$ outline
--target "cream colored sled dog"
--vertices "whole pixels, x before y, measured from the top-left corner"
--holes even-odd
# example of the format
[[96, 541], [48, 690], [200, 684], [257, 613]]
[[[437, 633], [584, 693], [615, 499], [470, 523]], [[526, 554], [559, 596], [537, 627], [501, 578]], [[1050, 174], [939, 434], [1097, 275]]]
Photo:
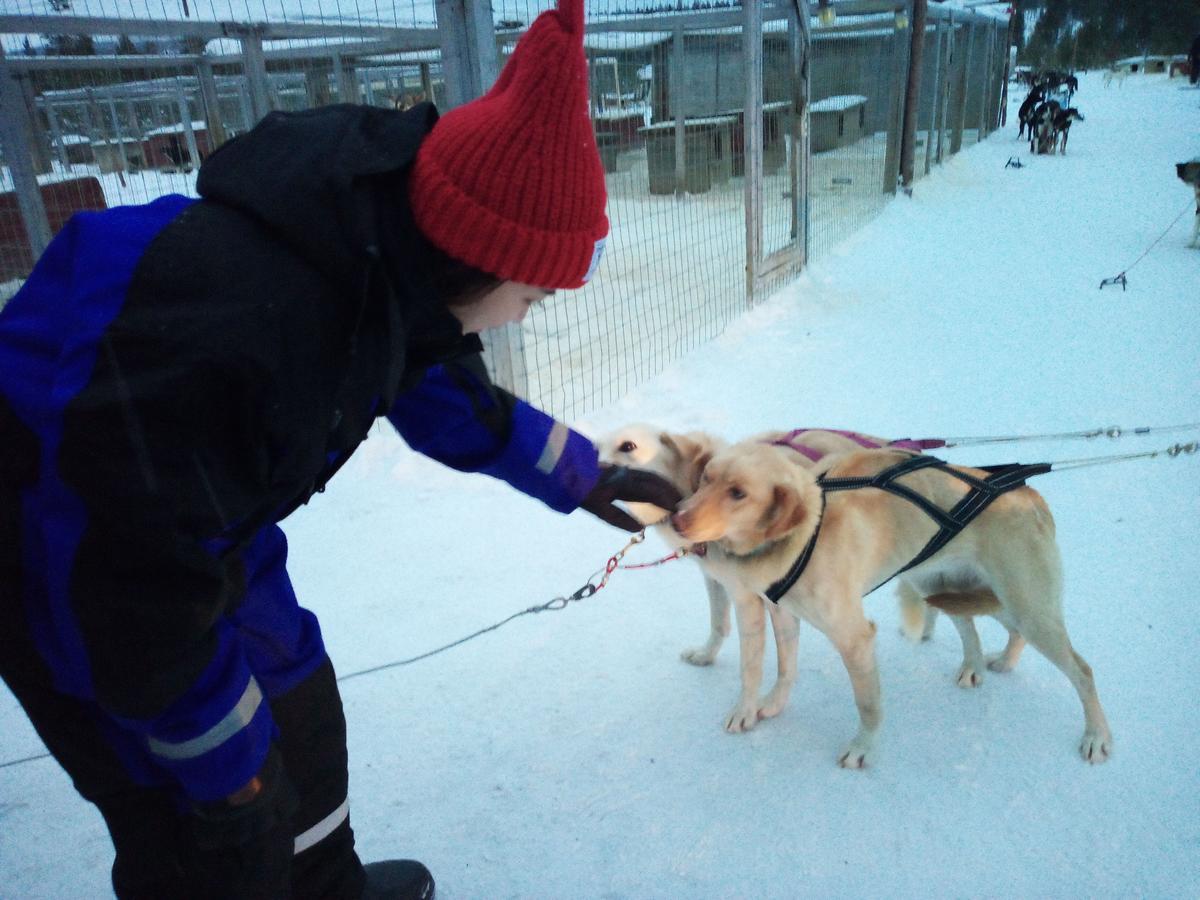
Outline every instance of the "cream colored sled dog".
[[[647, 424], [630, 424], [598, 441], [601, 461], [651, 470], [670, 481], [686, 499], [696, 491], [702, 470], [715, 453], [726, 448], [725, 441], [703, 432], [671, 433]], [[796, 675], [798, 635], [798, 619], [770, 602], [766, 606], [776, 643], [777, 681], [768, 694], [752, 709], [740, 702], [725, 719], [725, 728], [733, 733], [748, 730], [760, 719], [776, 716], [785, 708]], [[693, 555], [703, 574], [709, 600], [710, 626], [708, 639], [701, 645], [682, 650], [682, 660], [701, 667], [712, 664], [730, 631], [730, 596], [703, 556]], [[928, 608], [917, 589], [904, 581], [899, 592], [906, 635], [928, 638], [937, 612]], [[822, 467], [835, 455], [861, 449], [858, 443], [837, 432], [815, 429], [804, 432], [804, 445], [822, 455]], [[668, 513], [649, 504], [628, 504], [632, 516], [653, 529], [674, 551], [694, 544], [662, 522]], [[756, 436], [751, 440], [770, 443], [781, 440], [791, 432], [775, 431]], [[816, 465], [798, 451], [793, 457], [799, 465]], [[743, 665], [743, 694], [747, 691], [746, 670]], [[882, 445], [886, 439], [863, 436]], [[761, 685], [761, 659], [760, 674], [754, 689]]]
[[[862, 596], [915, 558], [938, 528], [929, 516], [908, 500], [873, 488], [826, 493], [824, 501], [813, 470], [797, 463], [794, 452], [753, 439], [716, 453], [706, 466], [696, 492], [682, 503], [671, 522], [684, 541], [709, 543], [706, 570], [730, 588], [739, 623], [743, 677], [740, 718], [751, 724], [758, 716], [763, 650], [763, 596], [792, 568], [820, 523], [820, 533], [803, 574], [780, 600], [779, 606], [822, 631], [839, 651], [850, 676], [860, 717], [860, 730], [838, 758], [842, 767], [859, 768], [869, 761], [881, 721], [880, 687], [874, 652], [875, 625], [865, 617]], [[1083, 705], [1086, 726], [1079, 753], [1091, 763], [1106, 761], [1113, 743], [1088, 664], [1073, 650], [1062, 619], [1061, 569], [1052, 516], [1040, 495], [1026, 485], [1000, 495], [948, 545], [904, 574], [907, 582], [933, 605], [957, 617], [988, 613], [1035, 646], [1071, 679]], [[937, 469], [924, 469], [904, 475], [903, 484], [946, 510], [968, 492], [963, 482]], [[830, 458], [828, 477], [874, 476], [911, 454], [871, 449]], [[971, 648], [963, 635], [969, 664], [978, 669], [983, 665], [976, 636]], [[980, 479], [989, 474], [976, 469], [956, 467]]]

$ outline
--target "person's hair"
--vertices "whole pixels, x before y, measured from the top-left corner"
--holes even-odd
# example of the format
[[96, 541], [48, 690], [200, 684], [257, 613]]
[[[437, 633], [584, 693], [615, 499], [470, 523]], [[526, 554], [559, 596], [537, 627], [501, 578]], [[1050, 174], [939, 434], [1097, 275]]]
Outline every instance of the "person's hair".
[[448, 307], [459, 308], [472, 305], [493, 289], [503, 284], [505, 280], [474, 267], [451, 256], [430, 243], [425, 269], [427, 288]]

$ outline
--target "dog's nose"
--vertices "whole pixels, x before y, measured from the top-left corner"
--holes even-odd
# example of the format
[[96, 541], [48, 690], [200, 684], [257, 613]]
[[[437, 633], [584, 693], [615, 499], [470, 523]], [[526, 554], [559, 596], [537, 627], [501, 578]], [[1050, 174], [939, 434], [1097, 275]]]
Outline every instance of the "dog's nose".
[[676, 532], [683, 535], [688, 527], [688, 521], [686, 515], [681, 512], [675, 512], [670, 517], [670, 521], [671, 525]]

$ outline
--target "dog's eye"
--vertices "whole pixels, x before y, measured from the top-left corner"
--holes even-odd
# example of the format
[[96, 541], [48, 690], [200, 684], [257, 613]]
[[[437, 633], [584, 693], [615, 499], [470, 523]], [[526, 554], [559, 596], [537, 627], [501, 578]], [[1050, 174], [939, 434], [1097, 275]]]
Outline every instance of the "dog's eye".
[[707, 472], [703, 472], [701, 476], [701, 484], [710, 484], [713, 480], [711, 475]]
[[625, 453], [631, 453], [637, 449], [636, 443], [626, 440], [618, 448], [618, 452]]
[[728, 489], [728, 494], [733, 500], [738, 501], [745, 498], [746, 494], [738, 486], [733, 486]]

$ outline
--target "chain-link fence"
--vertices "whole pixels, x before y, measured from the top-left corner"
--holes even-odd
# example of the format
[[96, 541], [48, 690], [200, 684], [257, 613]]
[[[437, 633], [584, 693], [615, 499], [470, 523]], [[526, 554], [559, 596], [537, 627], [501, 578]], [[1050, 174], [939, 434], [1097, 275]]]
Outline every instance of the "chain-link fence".
[[[904, 145], [915, 159], [913, 179], [995, 127], [1003, 82], [1007, 21], [961, 10], [930, 9], [922, 43], [911, 134], [903, 126], [912, 47], [913, 0], [848, 0], [817, 17], [803, 0], [711, 8], [712, 4], [669, 4], [669, 11], [642, 10], [616, 0], [588, 2], [587, 53], [594, 127], [606, 173], [612, 231], [604, 263], [592, 284], [549, 300], [522, 323], [488, 336], [491, 364], [498, 378], [545, 409], [571, 418], [614, 399], [722, 329], [744, 309], [875, 216], [895, 193]], [[330, 0], [9, 0], [0, 16], [0, 302], [15, 291], [49, 238], [76, 211], [147, 202], [166, 193], [193, 194], [198, 164], [221, 143], [247, 130], [266, 113], [351, 101], [401, 110], [424, 100], [451, 107], [485, 90], [522, 34], [550, 0], [495, 0], [490, 10], [471, 0], [372, 2]]]

